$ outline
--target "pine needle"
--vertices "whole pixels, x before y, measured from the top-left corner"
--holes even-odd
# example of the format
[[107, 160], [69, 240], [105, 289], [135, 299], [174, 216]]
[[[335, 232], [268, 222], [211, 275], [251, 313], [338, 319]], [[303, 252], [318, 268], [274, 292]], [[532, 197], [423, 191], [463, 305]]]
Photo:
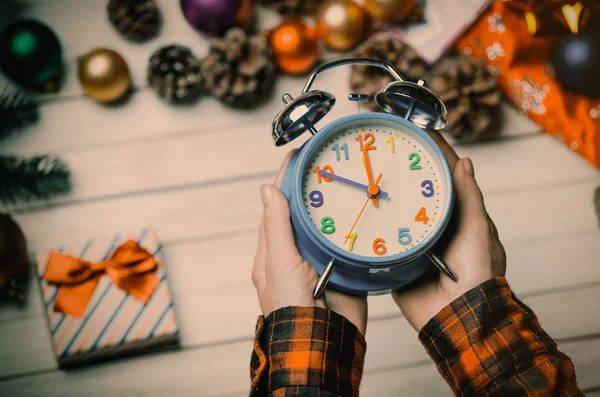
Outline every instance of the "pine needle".
[[10, 137], [15, 132], [20, 130], [39, 119], [39, 107], [37, 101], [32, 97], [18, 90], [7, 85], [3, 85], [0, 89], [0, 139], [4, 139]]
[[45, 155], [33, 157], [29, 159], [25, 159], [12, 156], [0, 156], [0, 201], [6, 204], [13, 204], [19, 201], [27, 201], [47, 199], [55, 195], [67, 193], [71, 187], [71, 178], [70, 171], [67, 164], [63, 160]]

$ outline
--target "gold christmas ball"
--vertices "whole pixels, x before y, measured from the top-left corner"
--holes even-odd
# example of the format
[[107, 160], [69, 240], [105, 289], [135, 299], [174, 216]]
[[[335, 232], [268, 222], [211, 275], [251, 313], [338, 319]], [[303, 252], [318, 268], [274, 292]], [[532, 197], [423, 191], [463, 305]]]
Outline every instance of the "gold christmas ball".
[[79, 59], [79, 80], [86, 94], [99, 102], [108, 103], [116, 101], [123, 97], [128, 91], [131, 83], [129, 69], [126, 62], [119, 54], [112, 50], [104, 48], [99, 48], [90, 52]]
[[366, 37], [369, 27], [369, 20], [363, 9], [352, 0], [327, 0], [318, 10], [316, 16], [317, 27], [320, 37], [323, 39], [327, 46], [335, 50], [343, 51], [350, 50], [358, 44]]
[[408, 15], [415, 5], [415, 0], [365, 0], [364, 7], [365, 11], [372, 17], [376, 19], [391, 23], [403, 21]]

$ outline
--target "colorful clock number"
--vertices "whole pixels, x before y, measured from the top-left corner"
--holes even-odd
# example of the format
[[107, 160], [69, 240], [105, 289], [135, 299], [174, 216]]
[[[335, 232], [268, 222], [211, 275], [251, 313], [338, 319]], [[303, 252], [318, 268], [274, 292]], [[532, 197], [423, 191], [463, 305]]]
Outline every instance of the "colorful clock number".
[[435, 192], [433, 186], [433, 182], [430, 180], [426, 180], [422, 182], [421, 187], [426, 189], [422, 191], [422, 194], [423, 196], [428, 198], [433, 196]]
[[357, 234], [355, 233], [345, 234], [346, 243], [349, 239], [349, 245], [348, 249], [349, 251], [353, 251], [354, 244], [357, 237]]
[[430, 218], [427, 215], [425, 207], [422, 207], [417, 214], [414, 219], [414, 220], [418, 222], [421, 222], [426, 225]]
[[385, 141], [390, 145], [391, 153], [395, 153], [395, 142], [393, 137], [391, 136]]
[[326, 216], [321, 219], [321, 225], [322, 225], [321, 229], [322, 233], [326, 234], [330, 234], [334, 233], [336, 229], [335, 227], [333, 218]]
[[339, 146], [336, 142], [330, 149], [336, 153], [336, 160], [340, 162], [341, 157], [340, 156], [340, 150], [344, 152], [344, 156], [345, 160], [349, 160], [349, 156], [348, 147], [347, 143], [345, 143], [341, 146]]
[[422, 167], [418, 165], [421, 159], [420, 155], [416, 153], [412, 152], [408, 157], [409, 161], [413, 161], [412, 162], [410, 165], [410, 170], [420, 170], [423, 168]]
[[309, 194], [309, 198], [311, 202], [311, 206], [315, 208], [318, 208], [322, 206], [324, 202], [323, 195], [319, 190], [314, 190]]
[[382, 238], [376, 238], [373, 242], [373, 252], [377, 255], [381, 256], [386, 254], [387, 253], [387, 249], [385, 245], [385, 240]]
[[399, 228], [398, 231], [398, 242], [402, 245], [409, 245], [412, 241], [412, 237], [410, 234], [410, 229], [408, 228]]
[[359, 134], [355, 139], [355, 141], [358, 141], [360, 145], [360, 150], [363, 151], [375, 150], [377, 147], [372, 145], [375, 141], [375, 136], [371, 133], [367, 133], [363, 135]]
[[333, 179], [319, 174], [319, 171], [324, 170], [322, 171], [327, 172], [331, 174], [335, 174], [334, 170], [333, 169], [330, 165], [324, 165], [322, 169], [318, 166], [317, 166], [313, 169], [313, 173], [315, 173], [317, 177], [318, 183], [322, 183], [322, 181], [329, 182], [331, 182]]

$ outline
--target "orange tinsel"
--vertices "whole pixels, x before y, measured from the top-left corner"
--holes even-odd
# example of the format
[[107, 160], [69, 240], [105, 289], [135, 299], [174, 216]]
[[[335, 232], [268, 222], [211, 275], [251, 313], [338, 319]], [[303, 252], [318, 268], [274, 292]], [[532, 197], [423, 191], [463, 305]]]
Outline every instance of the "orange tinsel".
[[498, 77], [499, 85], [507, 97], [522, 113], [526, 114], [550, 134], [562, 140], [572, 150], [584, 157], [596, 167], [600, 167], [600, 101], [565, 91], [554, 76], [550, 61], [559, 35], [539, 37], [530, 34], [530, 27], [520, 11], [507, 5], [505, 1], [497, 0], [478, 21], [457, 43], [457, 50], [463, 54], [485, 59], [489, 70]]

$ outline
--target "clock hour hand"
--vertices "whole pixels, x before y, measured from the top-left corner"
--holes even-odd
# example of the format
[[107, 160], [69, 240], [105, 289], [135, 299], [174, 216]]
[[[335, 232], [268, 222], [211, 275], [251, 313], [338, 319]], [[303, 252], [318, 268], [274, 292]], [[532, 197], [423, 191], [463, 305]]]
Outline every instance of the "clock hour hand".
[[[361, 189], [368, 192], [368, 186], [348, 179], [322, 170], [319, 170], [318, 174], [324, 177], [329, 178], [348, 185]], [[380, 191], [378, 196], [382, 198], [386, 198], [389, 196], [387, 192]]]

